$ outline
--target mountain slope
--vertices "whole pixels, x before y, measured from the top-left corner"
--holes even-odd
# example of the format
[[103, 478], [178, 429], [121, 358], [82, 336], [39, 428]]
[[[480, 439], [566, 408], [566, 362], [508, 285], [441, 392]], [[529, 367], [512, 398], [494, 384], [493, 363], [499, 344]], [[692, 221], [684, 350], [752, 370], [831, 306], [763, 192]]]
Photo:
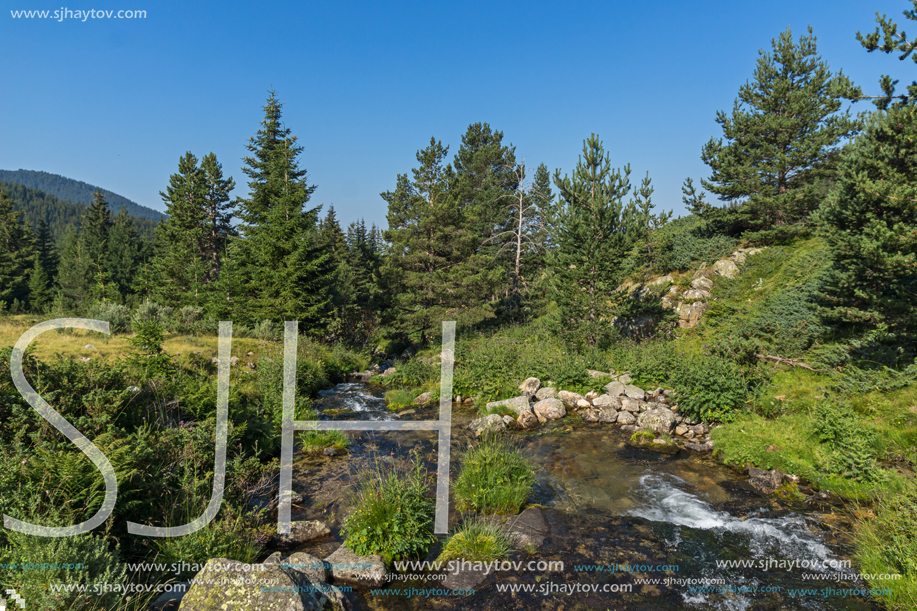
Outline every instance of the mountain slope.
[[89, 205], [92, 200], [92, 193], [98, 189], [105, 195], [113, 214], [117, 212], [124, 206], [128, 214], [136, 218], [157, 221], [164, 219], [165, 215], [155, 210], [138, 204], [120, 195], [84, 182], [41, 171], [21, 170], [16, 171], [0, 170], [0, 182], [15, 183], [29, 188], [38, 190], [62, 200]]

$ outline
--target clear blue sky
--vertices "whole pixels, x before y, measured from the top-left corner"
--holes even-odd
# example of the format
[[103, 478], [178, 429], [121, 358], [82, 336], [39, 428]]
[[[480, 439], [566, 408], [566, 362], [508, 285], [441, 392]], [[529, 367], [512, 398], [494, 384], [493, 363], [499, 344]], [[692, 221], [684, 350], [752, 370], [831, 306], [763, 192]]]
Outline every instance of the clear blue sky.
[[[467, 125], [481, 120], [502, 131], [531, 168], [541, 162], [567, 173], [574, 166], [584, 138], [594, 131], [602, 137], [616, 167], [630, 162], [635, 177], [651, 173], [657, 206], [681, 213], [680, 186], [685, 176], [707, 176], [699, 151], [709, 137], [720, 134], [715, 111], [730, 109], [740, 85], [751, 77], [759, 51], [789, 25], [797, 36], [813, 25], [820, 53], [834, 70], [842, 69], [869, 93], [878, 93], [877, 78], [887, 72], [907, 83], [914, 79], [913, 63], [861, 49], [854, 32], [873, 30], [877, 10], [916, 30], [900, 13], [912, 5], [905, 0], [833, 0], [586, 2], [502, 1], [428, 2], [296, 2], [282, 3], [110, 1], [54, 5], [50, 0], [7, 0], [0, 16], [0, 55], [3, 59], [3, 86], [0, 92], [0, 169], [44, 170], [102, 186], [149, 207], [165, 210], [159, 195], [187, 149], [200, 157], [212, 150], [238, 183], [236, 194], [248, 192], [240, 167], [246, 144], [258, 127], [268, 90], [274, 88], [284, 105], [284, 119], [305, 148], [300, 160], [317, 188], [313, 203], [334, 205], [344, 223], [363, 217], [385, 227], [385, 202], [378, 196], [415, 165], [415, 152], [435, 136], [456, 151]], [[12, 18], [10, 10], [64, 8], [148, 11], [145, 19], [32, 20]]]

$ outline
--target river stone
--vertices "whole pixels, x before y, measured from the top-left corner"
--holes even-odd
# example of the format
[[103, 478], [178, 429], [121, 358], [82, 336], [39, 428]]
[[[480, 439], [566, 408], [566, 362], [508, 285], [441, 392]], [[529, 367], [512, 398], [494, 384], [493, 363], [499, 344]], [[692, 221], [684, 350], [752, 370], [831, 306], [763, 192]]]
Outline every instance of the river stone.
[[278, 551], [273, 553], [261, 563], [266, 566], [279, 566], [283, 559], [282, 553]]
[[502, 418], [504, 423], [508, 428], [515, 424], [516, 421], [512, 416], [508, 415], [504, 415]]
[[555, 398], [549, 398], [538, 402], [534, 406], [534, 412], [540, 422], [550, 420], [562, 418], [567, 415], [564, 402]]
[[684, 445], [685, 448], [700, 453], [709, 452], [713, 450], [713, 443], [711, 442], [697, 443], [699, 442], [686, 442]]
[[702, 436], [706, 435], [708, 428], [702, 423], [695, 425], [691, 427], [696, 436]]
[[615, 381], [608, 384], [604, 387], [606, 390], [608, 395], [615, 397], [620, 396], [625, 394], [625, 389], [626, 387], [624, 383], [617, 381]]
[[776, 469], [768, 471], [758, 469], [750, 467], [748, 470], [750, 478], [749, 481], [750, 485], [758, 491], [764, 494], [773, 494], [783, 482], [783, 473]]
[[502, 528], [515, 547], [520, 548], [532, 547], [540, 548], [549, 532], [549, 527], [544, 517], [542, 509], [537, 507], [530, 507], [518, 515], [507, 519]]
[[332, 565], [331, 570], [335, 581], [347, 582], [376, 587], [381, 587], [387, 583], [389, 573], [380, 554], [363, 557], [354, 554], [343, 545], [324, 560]]
[[675, 434], [680, 436], [684, 436], [690, 429], [687, 426], [680, 424], [675, 427]]
[[644, 402], [626, 397], [620, 398], [621, 409], [630, 412], [637, 413], [641, 410], [641, 406]]
[[588, 422], [611, 423], [615, 423], [618, 417], [618, 412], [612, 407], [606, 406], [604, 407], [594, 407], [584, 410], [582, 417], [584, 421]]
[[729, 259], [721, 259], [713, 264], [712, 268], [715, 273], [730, 279], [735, 278], [739, 272], [739, 268], [733, 260]]
[[529, 398], [535, 396], [541, 386], [541, 382], [538, 378], [530, 377], [523, 381], [519, 386], [520, 391]]
[[563, 402], [565, 406], [570, 407], [574, 407], [579, 400], [584, 398], [577, 393], [562, 390], [557, 393], [557, 398]]
[[620, 411], [617, 415], [616, 423], [623, 425], [632, 425], [636, 422], [636, 418], [630, 412], [626, 411]]
[[417, 404], [424, 405], [430, 402], [432, 398], [432, 393], [428, 391], [423, 393], [415, 398], [414, 397], [413, 403]]
[[672, 430], [675, 420], [675, 416], [672, 411], [664, 407], [656, 407], [658, 408], [649, 409], [642, 413], [638, 418], [638, 425], [651, 430], [658, 434], [667, 434]]
[[629, 384], [625, 386], [624, 394], [628, 397], [634, 399], [640, 400], [644, 400], [645, 396], [645, 391], [637, 386]]
[[610, 376], [608, 372], [599, 371], [595, 370], [587, 369], [586, 372], [591, 378], [597, 378]]
[[393, 367], [389, 367], [384, 370], [381, 375], [386, 376], [394, 374], [397, 370]]
[[282, 549], [286, 549], [298, 546], [303, 544], [326, 536], [330, 534], [330, 529], [323, 523], [314, 519], [313, 521], [295, 521], [291, 522], [291, 532], [288, 534], [275, 534], [273, 541], [273, 545], [278, 548]]
[[506, 426], [501, 416], [497, 414], [493, 414], [477, 419], [471, 422], [467, 427], [474, 433], [475, 437], [479, 437], [484, 434], [493, 434], [502, 432], [506, 430]]
[[618, 398], [609, 394], [605, 394], [597, 397], [592, 401], [592, 405], [596, 407], [608, 407], [616, 410], [620, 408], [621, 402]]
[[291, 555], [279, 565], [283, 568], [291, 569], [303, 573], [312, 581], [319, 581], [324, 582], [328, 580], [329, 576], [329, 572], [324, 562], [318, 558], [309, 554], [302, 552], [298, 552]]
[[709, 291], [713, 288], [713, 282], [708, 278], [703, 276], [693, 280], [690, 285], [695, 289]]
[[579, 409], [592, 407], [592, 405], [589, 400], [585, 399], [587, 398], [581, 398], [583, 399], [579, 399], [576, 403], [576, 407]]
[[541, 425], [539, 418], [530, 410], [519, 415], [516, 422], [523, 430], [532, 430], [537, 428]]
[[210, 559], [195, 578], [190, 588], [182, 598], [180, 609], [184, 611], [216, 611], [257, 609], [261, 611], [319, 611], [325, 609], [343, 609], [342, 596], [336, 592], [337, 603], [331, 601], [326, 594], [318, 590], [328, 590], [327, 584], [310, 581], [304, 573], [275, 566], [251, 565], [222, 558]]
[[490, 409], [498, 407], [504, 407], [513, 411], [517, 414], [530, 410], [529, 398], [526, 396], [520, 396], [500, 401], [486, 403], [486, 407]]
[[631, 383], [632, 381], [632, 377], [628, 374], [624, 373], [626, 374], [622, 374], [617, 377], [617, 381], [621, 382], [623, 384], [627, 385]]
[[539, 400], [550, 398], [554, 398], [557, 396], [557, 392], [556, 388], [550, 387], [543, 387], [538, 390], [535, 394], [535, 398]]

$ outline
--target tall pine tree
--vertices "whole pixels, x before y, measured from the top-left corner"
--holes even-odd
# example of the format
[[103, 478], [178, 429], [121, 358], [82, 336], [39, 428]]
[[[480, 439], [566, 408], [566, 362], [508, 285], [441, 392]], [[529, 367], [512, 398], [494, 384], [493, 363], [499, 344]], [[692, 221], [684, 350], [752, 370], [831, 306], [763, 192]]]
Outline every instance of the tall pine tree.
[[4, 302], [9, 310], [14, 303], [25, 304], [27, 299], [30, 275], [35, 264], [36, 256], [32, 237], [21, 221], [22, 212], [13, 211], [13, 203], [4, 189], [0, 186], [0, 302]]

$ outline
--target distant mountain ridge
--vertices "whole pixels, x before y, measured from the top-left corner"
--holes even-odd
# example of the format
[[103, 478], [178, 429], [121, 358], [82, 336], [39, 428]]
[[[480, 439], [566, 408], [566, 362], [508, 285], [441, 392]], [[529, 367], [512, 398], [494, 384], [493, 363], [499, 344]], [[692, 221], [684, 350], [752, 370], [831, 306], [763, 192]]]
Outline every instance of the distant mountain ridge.
[[108, 190], [77, 180], [46, 172], [20, 169], [16, 171], [6, 170], [0, 170], [0, 182], [19, 184], [29, 188], [41, 191], [58, 199], [88, 205], [92, 202], [92, 193], [99, 190], [104, 194], [111, 210], [117, 215], [123, 205], [128, 214], [134, 217], [157, 222], [166, 218], [165, 214], [138, 204], [122, 196]]

